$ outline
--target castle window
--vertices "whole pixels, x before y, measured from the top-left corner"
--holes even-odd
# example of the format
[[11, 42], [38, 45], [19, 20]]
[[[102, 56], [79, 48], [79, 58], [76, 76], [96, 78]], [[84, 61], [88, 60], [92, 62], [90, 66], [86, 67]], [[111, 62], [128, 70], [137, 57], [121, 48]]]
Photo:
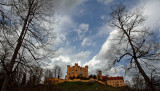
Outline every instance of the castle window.
[[82, 71], [80, 71], [80, 74], [82, 74]]
[[116, 85], [119, 86], [119, 84]]

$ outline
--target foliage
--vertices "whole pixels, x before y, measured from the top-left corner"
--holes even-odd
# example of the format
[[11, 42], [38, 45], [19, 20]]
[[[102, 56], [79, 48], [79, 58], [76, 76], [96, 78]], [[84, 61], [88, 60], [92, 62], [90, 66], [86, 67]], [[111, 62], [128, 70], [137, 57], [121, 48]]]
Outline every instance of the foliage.
[[89, 75], [89, 78], [97, 79], [96, 75], [91, 75], [93, 74]]
[[73, 80], [74, 78], [75, 80], [75, 76], [70, 76], [69, 79]]
[[89, 74], [89, 78], [93, 78], [93, 77], [92, 73], [90, 76]]

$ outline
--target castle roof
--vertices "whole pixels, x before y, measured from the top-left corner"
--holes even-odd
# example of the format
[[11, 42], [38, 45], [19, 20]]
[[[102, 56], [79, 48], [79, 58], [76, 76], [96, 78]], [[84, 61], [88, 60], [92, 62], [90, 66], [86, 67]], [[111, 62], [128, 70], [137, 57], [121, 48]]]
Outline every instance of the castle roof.
[[102, 76], [103, 79], [112, 80], [123, 80], [123, 77], [120, 76], [114, 77]]

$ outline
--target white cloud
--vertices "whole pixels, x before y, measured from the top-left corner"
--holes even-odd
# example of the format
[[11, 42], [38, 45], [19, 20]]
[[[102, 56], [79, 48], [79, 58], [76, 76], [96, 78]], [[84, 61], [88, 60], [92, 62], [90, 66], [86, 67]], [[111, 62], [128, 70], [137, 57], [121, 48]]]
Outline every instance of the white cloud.
[[79, 25], [78, 34], [80, 34], [84, 32], [85, 34], [87, 32], [89, 28], [89, 24], [88, 24], [83, 23]]
[[106, 56], [107, 50], [111, 49], [110, 48], [112, 42], [113, 44], [113, 42], [109, 40], [114, 36], [115, 33], [116, 35], [117, 31], [115, 30], [111, 32], [110, 35], [106, 41], [101, 48], [100, 52], [98, 53], [100, 54], [95, 55], [90, 61], [85, 63], [85, 65], [89, 65], [89, 72], [92, 73], [96, 73], [94, 72], [98, 69], [100, 69], [104, 71], [106, 69], [108, 69], [106, 68], [112, 65], [112, 62], [109, 62], [111, 61], [106, 58], [107, 54]]
[[84, 51], [86, 52], [82, 51], [80, 53], [73, 55], [75, 59], [77, 59], [82, 60], [87, 58], [87, 56], [88, 58], [91, 53], [90, 51]]
[[104, 20], [105, 19], [105, 15], [100, 16], [101, 19]]
[[[61, 48], [59, 51], [60, 56], [58, 56], [52, 59], [51, 62], [48, 67], [53, 67], [55, 63], [56, 64], [61, 66], [63, 70], [64, 74], [66, 74], [67, 65], [74, 65], [75, 62], [79, 63], [79, 65], [84, 65], [82, 66], [88, 65], [89, 67], [89, 73], [95, 73], [96, 69], [102, 69], [103, 71], [103, 73], [105, 73], [105, 69], [109, 66], [111, 66], [111, 62], [110, 64], [109, 61], [112, 61], [107, 59], [106, 56], [107, 51], [110, 47], [113, 42], [109, 39], [113, 38], [114, 34], [117, 34], [116, 30], [114, 30], [105, 25], [104, 25], [99, 28], [98, 36], [105, 35], [109, 33], [110, 33], [109, 37], [108, 37], [103, 45], [100, 50], [98, 54], [94, 56], [91, 60], [85, 63], [82, 61], [84, 60], [92, 53], [88, 51], [85, 52], [83, 51], [79, 53], [75, 54], [71, 53], [74, 49]], [[55, 28], [55, 29], [57, 33], [57, 37], [56, 41], [57, 45], [61, 45], [60, 44], [65, 42], [66, 40], [66, 36], [69, 31], [68, 30], [75, 27], [75, 21], [74, 23], [70, 15], [64, 14], [58, 14], [57, 12], [57, 15], [55, 15], [55, 19], [59, 22], [58, 23]], [[147, 0], [147, 1], [144, 6], [144, 14], [148, 15], [148, 19], [146, 22], [147, 25], [151, 27], [151, 29], [154, 29], [159, 27], [160, 25], [160, 14], [158, 8], [156, 8], [160, 6], [160, 4], [158, 0], [151, 1]], [[56, 6], [58, 12], [66, 10], [67, 12], [77, 5], [78, 5], [84, 1], [82, 0], [76, 0], [71, 3], [68, 3], [72, 1], [73, 0], [69, 0], [69, 2], [68, 2], [64, 0], [56, 0], [58, 4]], [[83, 40], [81, 44], [82, 48], [84, 46], [88, 46], [92, 45], [92, 41], [90, 39], [86, 38], [84, 38], [85, 34], [89, 29], [89, 24], [88, 24], [83, 23], [79, 25], [77, 31], [78, 34], [80, 39], [84, 39]], [[115, 68], [115, 69], [113, 68], [105, 74], [108, 74], [112, 76], [116, 75], [120, 75], [120, 72], [124, 72], [125, 71], [121, 68], [124, 66], [120, 65], [116, 67]], [[110, 2], [114, 0], [107, 1], [109, 0], [97, 0], [102, 2], [105, 3], [105, 1], [109, 3]], [[140, 2], [142, 3], [134, 7], [136, 7], [136, 8], [141, 6], [143, 2]], [[128, 78], [131, 77], [127, 75], [126, 77]], [[74, 6], [69, 4], [73, 4], [74, 2]], [[103, 15], [101, 18], [103, 19]], [[61, 7], [62, 5], [62, 9]]]
[[62, 14], [67, 13], [71, 13], [72, 9], [85, 2], [87, 0], [54, 0], [54, 5], [53, 5], [56, 13], [61, 13]]
[[[68, 39], [67, 38], [68, 33], [72, 32], [73, 28], [74, 30], [76, 26], [76, 22], [74, 22], [72, 18], [72, 14], [74, 11], [73, 9], [77, 7], [86, 1], [87, 0], [54, 0], [53, 7], [54, 5], [54, 17], [55, 21], [53, 25], [54, 27], [54, 31], [56, 34], [57, 35], [55, 40], [54, 41], [54, 46], [59, 47], [59, 48], [56, 53], [55, 52], [54, 58], [50, 59], [50, 61], [48, 61], [48, 60], [43, 63], [47, 64], [46, 67], [47, 68], [53, 68], [55, 64], [56, 65], [59, 65], [63, 70], [63, 74], [66, 75], [67, 69], [67, 65], [70, 65], [76, 63], [82, 64], [81, 63], [80, 56], [81, 58], [81, 59], [86, 58], [90, 55], [90, 52], [81, 52], [76, 54], [72, 54], [77, 51], [74, 51], [75, 47], [70, 48]], [[81, 24], [78, 28], [82, 30], [82, 33], [88, 31], [89, 25], [85, 24]], [[82, 13], [84, 12], [82, 11], [81, 11]], [[64, 79], [64, 76], [63, 77]]]
[[88, 67], [89, 74], [95, 74], [97, 69], [98, 69], [100, 68], [100, 70], [102, 66], [98, 66], [98, 64], [99, 64], [101, 60], [97, 60], [95, 55], [92, 59], [93, 60], [89, 60], [91, 61], [85, 63], [84, 65], [83, 63], [83, 66], [88, 65], [89, 69]]
[[81, 44], [82, 47], [89, 46], [94, 46], [96, 44], [94, 43], [93, 43], [91, 39], [87, 38], [84, 38]]
[[79, 12], [80, 14], [84, 12], [84, 9], [81, 9]]
[[56, 23], [55, 25], [54, 23], [55, 27], [54, 31], [56, 32], [57, 36], [56, 41], [55, 39], [55, 44], [58, 45], [59, 45], [65, 42], [66, 40], [66, 35], [70, 32], [71, 28], [74, 28], [74, 24], [75, 24], [70, 16], [67, 15], [63, 16], [59, 15], [55, 15]]
[[113, 1], [115, 0], [97, 0], [97, 2], [104, 3], [104, 4], [108, 4], [112, 2]]
[[[61, 44], [66, 42], [66, 44], [69, 43], [65, 40], [67, 40], [66, 36], [69, 32], [73, 30], [72, 27], [73, 29], [76, 25], [76, 22], [73, 21], [71, 15], [72, 17], [72, 11], [74, 10], [71, 10], [77, 7], [86, 1], [87, 0], [54, 0], [53, 3], [54, 11], [55, 25], [54, 23], [55, 28], [56, 29], [54, 29], [57, 34], [57, 39], [56, 37], [55, 43], [57, 46]], [[82, 24], [78, 27], [82, 30], [87, 31], [87, 28], [89, 28], [89, 26], [84, 24]], [[81, 12], [83, 12], [82, 10]]]
[[72, 51], [68, 50], [66, 50], [62, 48], [58, 51], [61, 55], [59, 55], [51, 59], [51, 62], [45, 67], [51, 69], [56, 65], [59, 65], [63, 70], [63, 75], [64, 73], [63, 77], [63, 79], [66, 74], [67, 70], [67, 65], [71, 65], [72, 66], [76, 63], [78, 63], [81, 67], [85, 58], [86, 59], [91, 53], [90, 51], [82, 51], [78, 53], [74, 54], [70, 52]]
[[160, 6], [160, 1], [158, 0], [144, 0], [146, 1], [142, 0], [140, 4], [136, 7], [137, 9], [137, 7], [140, 8], [144, 6], [144, 10], [143, 11], [144, 15], [148, 16], [147, 17], [146, 24], [148, 28], [149, 26], [151, 30], [153, 30], [157, 28], [160, 28], [160, 16], [159, 18], [160, 14], [159, 10]]
[[107, 73], [107, 75], [116, 76], [121, 76], [123, 74], [120, 74], [125, 72], [124, 67], [123, 65], [119, 65], [119, 66], [113, 68], [113, 66]]
[[[113, 38], [115, 34], [120, 34], [117, 31], [112, 29], [105, 25], [104, 25], [98, 29], [101, 31], [97, 34], [100, 35], [98, 36], [103, 35], [107, 33], [110, 33], [109, 37], [108, 37], [103, 45], [100, 50], [98, 54], [93, 57], [90, 61], [85, 63], [85, 65], [89, 65], [89, 71], [91, 72], [95, 72], [96, 69], [100, 69], [105, 70], [103, 69], [107, 68], [112, 65], [111, 62], [113, 60], [109, 60], [109, 58], [106, 58], [106, 54], [108, 53], [111, 54], [111, 51], [107, 51], [109, 50], [111, 46], [115, 41], [109, 40]], [[144, 7], [143, 11], [144, 15], [147, 15], [148, 16], [148, 20], [146, 21], [146, 25], [152, 30], [154, 30], [158, 28], [159, 30], [160, 26], [160, 14], [159, 10], [160, 4], [159, 0], [147, 0], [147, 1], [145, 0], [145, 4], [144, 4], [143, 0], [139, 2], [141, 3], [137, 5], [132, 9], [131, 10], [142, 7], [142, 6]], [[106, 71], [109, 73], [105, 73], [110, 75], [113, 76], [120, 75], [120, 72], [123, 72], [124, 73], [123, 65], [118, 65], [118, 66], [114, 68], [112, 67], [110, 71]], [[131, 75], [126, 74], [126, 79], [132, 80], [131, 79]], [[103, 0], [97, 0], [100, 1], [105, 1]], [[132, 72], [134, 71], [136, 70], [132, 70]], [[160, 66], [159, 64], [158, 66]]]
[[54, 61], [59, 61], [67, 63], [72, 61], [70, 59], [69, 57], [60, 55], [60, 56], [53, 58], [51, 59]]
[[83, 23], [79, 25], [78, 29], [76, 29], [77, 32], [80, 39], [84, 39], [82, 38], [86, 35], [85, 34], [89, 29], [89, 24], [87, 24]]
[[99, 27], [98, 31], [97, 36], [105, 36], [110, 33], [113, 29], [113, 27], [112, 29], [109, 25], [105, 24], [104, 24], [100, 27]]

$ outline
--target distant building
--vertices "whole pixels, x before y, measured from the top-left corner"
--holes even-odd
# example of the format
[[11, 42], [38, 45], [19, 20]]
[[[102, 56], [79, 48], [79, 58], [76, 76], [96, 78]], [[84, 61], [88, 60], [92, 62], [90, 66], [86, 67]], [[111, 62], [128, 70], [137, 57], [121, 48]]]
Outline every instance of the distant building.
[[66, 74], [65, 79], [75, 78], [80, 77], [88, 78], [88, 66], [82, 67], [78, 66], [78, 63], [75, 63], [75, 66], [70, 67], [70, 65], [67, 65], [67, 76]]
[[106, 84], [114, 87], [120, 87], [124, 86], [124, 81], [123, 77], [118, 76], [116, 77], [109, 77], [108, 75], [106, 76], [102, 76], [102, 72], [103, 71], [99, 70], [97, 76], [98, 80], [100, 80]]
[[116, 77], [102, 76], [102, 82], [107, 83], [105, 84], [110, 85], [114, 87], [120, 87], [124, 86], [124, 81], [123, 77], [118, 76]]

